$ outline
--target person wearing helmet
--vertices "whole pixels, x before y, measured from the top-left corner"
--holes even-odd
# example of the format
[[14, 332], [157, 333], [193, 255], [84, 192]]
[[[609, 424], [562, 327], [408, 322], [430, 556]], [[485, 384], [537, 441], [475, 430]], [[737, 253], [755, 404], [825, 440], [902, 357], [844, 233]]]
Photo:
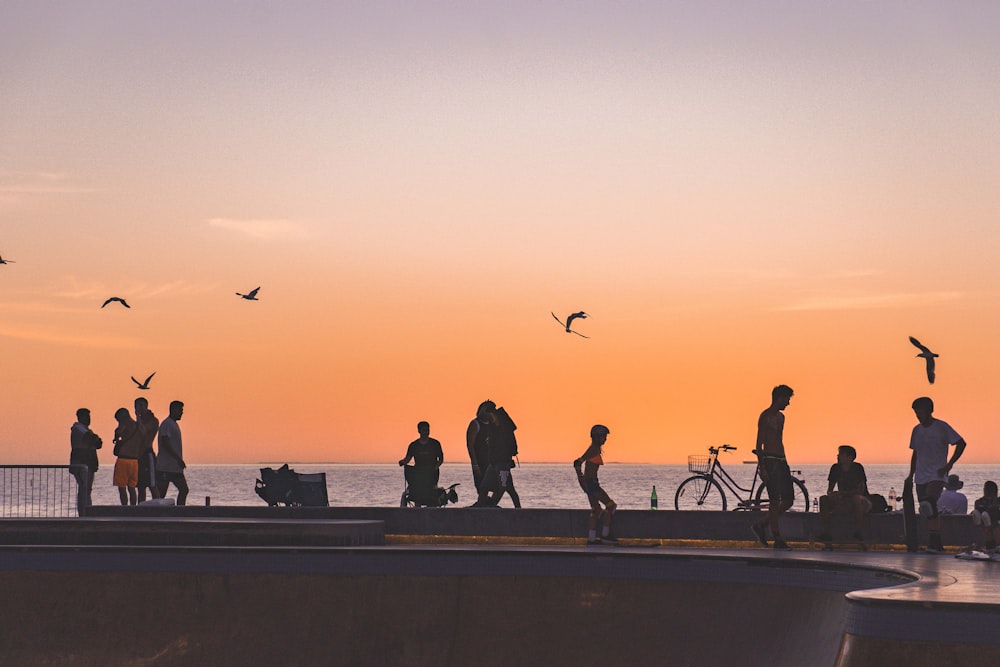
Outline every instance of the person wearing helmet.
[[[578, 482], [588, 497], [591, 509], [588, 521], [588, 533], [587, 544], [616, 544], [617, 540], [611, 533], [612, 519], [617, 506], [600, 484], [598, 477], [598, 469], [603, 464], [602, 449], [610, 432], [606, 426], [599, 424], [593, 426], [590, 432], [591, 442], [587, 449], [573, 464], [577, 474]], [[601, 523], [601, 536], [597, 537], [597, 525]]]

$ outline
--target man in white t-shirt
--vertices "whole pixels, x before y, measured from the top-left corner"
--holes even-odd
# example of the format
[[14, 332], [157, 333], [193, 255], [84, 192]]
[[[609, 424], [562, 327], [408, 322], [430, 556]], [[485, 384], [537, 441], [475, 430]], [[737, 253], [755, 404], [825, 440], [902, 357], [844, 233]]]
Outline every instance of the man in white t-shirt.
[[177, 423], [182, 417], [184, 405], [181, 401], [172, 401], [169, 407], [169, 415], [160, 425], [158, 435], [158, 452], [156, 468], [157, 485], [160, 498], [165, 498], [168, 487], [172, 483], [177, 487], [178, 493], [176, 505], [185, 505], [189, 491], [184, 472], [186, 465], [183, 459], [183, 452], [181, 432]]
[[[966, 442], [949, 424], [932, 416], [934, 406], [931, 397], [922, 397], [915, 400], [912, 406], [919, 423], [913, 428], [909, 446], [912, 451], [909, 474], [905, 481], [914, 483], [921, 514], [927, 517], [928, 540], [927, 551], [939, 553], [943, 552], [940, 528], [938, 501], [944, 488], [947, 476], [966, 448]], [[948, 454], [950, 446], [956, 447], [950, 459]]]
[[957, 474], [950, 474], [947, 479], [945, 486], [938, 500], [938, 509], [940, 514], [957, 515], [964, 515], [968, 514], [968, 500], [965, 494], [958, 492], [964, 485], [964, 483]]

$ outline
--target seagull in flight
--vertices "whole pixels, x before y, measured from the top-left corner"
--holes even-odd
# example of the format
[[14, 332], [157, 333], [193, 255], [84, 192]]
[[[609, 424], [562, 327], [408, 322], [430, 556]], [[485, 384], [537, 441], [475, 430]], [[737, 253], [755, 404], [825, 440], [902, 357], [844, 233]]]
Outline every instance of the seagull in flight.
[[117, 297], [110, 297], [102, 304], [101, 308], [103, 308], [109, 304], [113, 302], [119, 302], [126, 308], [130, 308], [130, 305], [123, 298]]
[[155, 374], [155, 372], [147, 377], [144, 382], [140, 383], [134, 376], [131, 377], [132, 381], [136, 384], [138, 389], [143, 390], [149, 390], [149, 383]]
[[565, 323], [554, 313], [551, 313], [554, 319], [562, 325], [567, 333], [573, 333], [584, 338], [589, 338], [589, 336], [584, 335], [571, 329], [572, 322], [576, 319], [585, 319], [589, 316], [583, 311], [579, 311], [569, 315]]
[[242, 299], [249, 300], [259, 300], [257, 297], [257, 293], [261, 287], [257, 287], [246, 294], [238, 293], [237, 291], [236, 295], [241, 297]]
[[16, 263], [12, 260], [4, 259], [5, 258], [0, 257], [0, 265], [11, 263]]
[[916, 356], [926, 359], [926, 370], [929, 383], [933, 384], [935, 380], [935, 360], [939, 355], [931, 351], [914, 337], [910, 336], [909, 341], [922, 352]]

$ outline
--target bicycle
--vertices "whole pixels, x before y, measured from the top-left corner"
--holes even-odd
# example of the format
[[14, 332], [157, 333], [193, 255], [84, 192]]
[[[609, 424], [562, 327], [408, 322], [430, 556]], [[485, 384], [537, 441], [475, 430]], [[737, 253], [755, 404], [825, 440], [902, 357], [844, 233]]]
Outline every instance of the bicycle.
[[[708, 447], [709, 456], [697, 455], [688, 455], [688, 470], [696, 474], [681, 482], [675, 494], [675, 510], [709, 510], [726, 511], [728, 507], [727, 494], [723, 487], [738, 500], [734, 510], [767, 510], [769, 503], [766, 487], [759, 475], [759, 468], [755, 466], [754, 477], [749, 489], [741, 486], [725, 469], [719, 458], [719, 454], [723, 452], [736, 451], [737, 447], [725, 444], [718, 447]], [[796, 476], [803, 474], [798, 470], [792, 470], [792, 478], [794, 501], [791, 510], [809, 512], [810, 508], [809, 496], [803, 480]]]

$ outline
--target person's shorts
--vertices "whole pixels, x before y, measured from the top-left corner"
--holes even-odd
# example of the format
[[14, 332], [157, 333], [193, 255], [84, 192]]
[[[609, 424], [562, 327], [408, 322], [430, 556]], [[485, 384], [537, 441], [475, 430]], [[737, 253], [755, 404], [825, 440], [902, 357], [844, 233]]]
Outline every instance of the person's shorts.
[[605, 492], [604, 491], [597, 477], [584, 477], [584, 489], [588, 497], [599, 495]]
[[183, 472], [172, 472], [157, 470], [156, 473], [156, 480], [158, 485], [165, 486], [170, 483], [172, 483], [179, 488], [186, 485], [186, 479]]
[[971, 513], [974, 524], [978, 526], [982, 525], [991, 526], [1000, 526], [1000, 508], [991, 508], [984, 510], [978, 510], [974, 509]]
[[945, 481], [941, 480], [934, 480], [923, 484], [915, 484], [916, 493], [918, 505], [923, 502], [928, 502], [931, 507], [930, 519], [938, 516], [937, 502], [944, 488]]
[[854, 501], [855, 497], [861, 497], [864, 507], [864, 513], [869, 513], [872, 509], [872, 504], [868, 497], [862, 496], [840, 494], [836, 494], [831, 496], [824, 496], [830, 510], [836, 514], [849, 514], [854, 512]]
[[147, 488], [156, 484], [155, 456], [151, 451], [141, 454], [138, 463], [138, 486], [141, 488]]
[[770, 458], [765, 458], [761, 461], [767, 475], [766, 486], [769, 498], [772, 502], [776, 499], [791, 501], [794, 497], [794, 493], [790, 470], [786, 460]]
[[495, 492], [504, 492], [509, 488], [513, 487], [513, 481], [510, 469], [506, 464], [490, 464], [484, 475], [483, 483], [488, 491]]
[[113, 474], [113, 486], [121, 488], [137, 488], [138, 484], [138, 461], [134, 459], [117, 458]]

